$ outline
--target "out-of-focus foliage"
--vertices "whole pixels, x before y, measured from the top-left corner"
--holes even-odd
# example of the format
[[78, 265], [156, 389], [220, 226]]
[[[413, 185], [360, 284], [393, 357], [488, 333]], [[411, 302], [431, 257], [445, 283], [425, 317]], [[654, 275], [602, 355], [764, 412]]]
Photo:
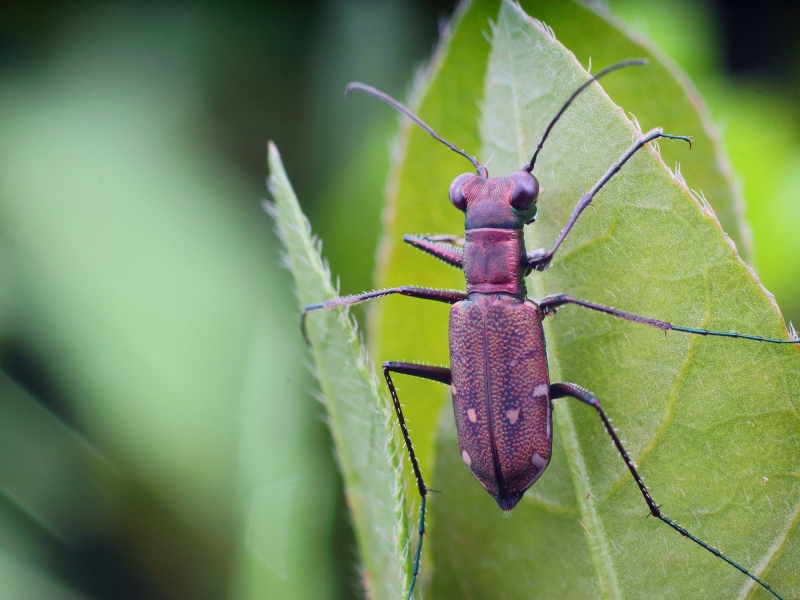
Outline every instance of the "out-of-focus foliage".
[[[27, 16], [44, 24], [38, 29], [11, 9], [4, 9], [0, 80], [0, 331], [4, 375], [0, 375], [0, 594], [5, 598], [327, 598], [356, 594], [357, 572], [322, 407], [309, 392], [313, 384], [304, 362], [289, 274], [280, 267], [272, 223], [261, 209], [267, 136], [283, 139], [307, 170], [300, 187], [321, 207], [334, 204], [338, 174], [348, 171], [367, 203], [361, 237], [361, 287], [369, 278], [388, 154], [385, 138], [396, 118], [373, 110], [344, 113], [343, 89], [348, 77], [364, 77], [401, 94], [413, 59], [425, 56], [436, 31], [435, 18], [424, 29], [419, 8], [395, 2], [373, 7], [346, 1], [319, 5], [310, 15], [300, 8], [112, 4], [78, 5]], [[34, 29], [43, 39], [34, 51], [10, 33], [11, 23]], [[311, 40], [306, 50], [295, 36]]]
[[[174, 33], [182, 21], [168, 14], [155, 24], [122, 10], [85, 24], [57, 58], [34, 72], [5, 77], [0, 86], [0, 226], [3, 262], [3, 336], [8, 365], [22, 383], [31, 382], [30, 394], [10, 380], [3, 388], [3, 513], [6, 521], [37, 529], [35, 537], [1, 537], [7, 553], [29, 555], [32, 568], [55, 571], [91, 596], [116, 597], [225, 596], [251, 597], [265, 588], [277, 597], [324, 597], [331, 593], [330, 540], [335, 484], [330, 461], [319, 450], [318, 406], [302, 389], [307, 384], [287, 281], [257, 201], [261, 190], [206, 147], [196, 120], [199, 76], [188, 63], [192, 47]], [[5, 588], [3, 597], [23, 597], [26, 591]], [[97, 569], [102, 578], [86, 577], [80, 569]], [[39, 409], [34, 395], [61, 418]], [[2, 580], [1, 587], [25, 580]]]

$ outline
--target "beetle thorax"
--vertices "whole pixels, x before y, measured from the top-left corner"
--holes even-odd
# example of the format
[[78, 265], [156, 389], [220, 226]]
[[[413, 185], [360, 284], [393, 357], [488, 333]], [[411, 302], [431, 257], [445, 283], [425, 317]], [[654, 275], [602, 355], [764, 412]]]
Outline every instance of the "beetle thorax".
[[508, 294], [523, 298], [526, 294], [523, 269], [523, 259], [526, 255], [522, 229], [479, 228], [466, 230], [465, 235], [463, 266], [466, 282], [467, 293], [492, 294]]
[[527, 171], [518, 171], [506, 177], [490, 178], [472, 174], [464, 174], [456, 178], [451, 185], [449, 195], [454, 206], [465, 213], [465, 239], [463, 265], [468, 293], [491, 294], [507, 294], [522, 298], [526, 295], [524, 276], [526, 257], [523, 235], [523, 226], [532, 221], [536, 213], [536, 200], [539, 188], [537, 180]]

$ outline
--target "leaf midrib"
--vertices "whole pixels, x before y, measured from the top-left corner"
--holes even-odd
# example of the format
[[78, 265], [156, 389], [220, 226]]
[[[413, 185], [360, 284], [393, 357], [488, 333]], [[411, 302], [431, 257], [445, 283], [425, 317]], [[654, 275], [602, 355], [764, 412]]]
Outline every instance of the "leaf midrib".
[[[561, 414], [557, 413], [557, 424], [562, 434], [572, 477], [580, 510], [586, 521], [582, 523], [589, 539], [589, 547], [602, 595], [606, 597], [622, 597], [616, 582], [614, 562], [610, 554], [602, 522], [596, 512], [596, 502], [583, 492], [590, 491], [585, 465], [572, 418], [571, 409], [565, 407]], [[783, 533], [769, 549], [753, 572], [759, 576], [769, 570], [770, 566], [779, 557], [789, 535], [800, 520], [800, 506], [797, 506]], [[517, 146], [517, 152], [520, 157], [525, 150], [522, 146], [521, 131], [520, 99], [516, 84], [517, 70], [514, 66], [514, 53], [509, 56], [512, 65], [510, 88], [513, 100], [514, 120], [518, 128], [513, 132]], [[697, 341], [693, 339], [681, 366], [673, 380], [669, 397], [669, 413], [674, 412], [677, 390]], [[653, 449], [673, 419], [668, 415], [661, 423], [640, 456], [641, 462]], [[537, 21], [529, 17], [520, 8], [504, 1], [504, 9], [517, 10], [522, 17], [541, 29]], [[557, 353], [550, 351], [551, 372], [560, 373]], [[612, 580], [612, 592], [608, 592], [603, 585], [603, 572], [609, 573]], [[531, 287], [541, 297], [545, 293], [540, 282], [534, 276]], [[610, 488], [609, 497], [628, 479], [626, 471], [621, 478]], [[749, 580], [743, 585], [742, 598], [748, 597], [753, 588], [753, 581]], [[629, 123], [633, 133], [639, 135], [634, 126]], [[707, 322], [711, 316], [707, 313], [702, 321]], [[545, 329], [549, 332], [549, 324], [545, 322]], [[583, 69], [576, 59], [574, 63]]]
[[[615, 567], [609, 548], [602, 521], [597, 511], [591, 488], [585, 463], [570, 409], [566, 406], [567, 402], [562, 402], [559, 411], [555, 411], [556, 426], [560, 429], [562, 443], [569, 466], [583, 525], [588, 537], [587, 544], [596, 571], [597, 583], [603, 597], [608, 598], [622, 598]], [[515, 55], [511, 53], [510, 60], [512, 64], [511, 70], [510, 87], [513, 101], [514, 119], [516, 126], [514, 132], [518, 157], [524, 161], [526, 150], [521, 136], [522, 126], [520, 104], [520, 97], [516, 83]], [[541, 298], [546, 294], [541, 279], [534, 275], [530, 280], [536, 296]], [[548, 351], [548, 360], [551, 373], [561, 373], [557, 353]], [[542, 28], [541, 24], [527, 15], [517, 7], [504, 2], [503, 10], [507, 10], [509, 5], [514, 10], [518, 10], [523, 18], [529, 20], [536, 28]], [[549, 323], [545, 322], [544, 326], [546, 335], [550, 330]]]

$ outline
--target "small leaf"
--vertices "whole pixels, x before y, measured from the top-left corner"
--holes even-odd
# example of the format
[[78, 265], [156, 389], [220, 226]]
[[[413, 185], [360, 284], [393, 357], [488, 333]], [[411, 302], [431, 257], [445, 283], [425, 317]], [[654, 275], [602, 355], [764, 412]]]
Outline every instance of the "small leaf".
[[[307, 329], [339, 463], [345, 484], [345, 492], [361, 554], [363, 581], [369, 598], [382, 599], [401, 598], [409, 578], [408, 529], [404, 508], [404, 491], [398, 446], [394, 434], [394, 416], [388, 400], [379, 392], [378, 383], [364, 352], [354, 322], [344, 309], [322, 310], [309, 315]], [[279, 234], [286, 250], [286, 261], [294, 277], [301, 307], [333, 298], [335, 293], [327, 267], [321, 259], [318, 245], [311, 236], [309, 223], [302, 213], [275, 146], [270, 144], [268, 157], [270, 170], [269, 189], [276, 203], [266, 207], [276, 220]]]

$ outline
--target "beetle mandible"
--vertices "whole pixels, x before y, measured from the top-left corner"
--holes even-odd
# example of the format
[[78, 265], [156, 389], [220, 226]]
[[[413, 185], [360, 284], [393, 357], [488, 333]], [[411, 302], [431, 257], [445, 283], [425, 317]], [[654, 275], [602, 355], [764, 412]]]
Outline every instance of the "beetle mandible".
[[460, 175], [450, 185], [449, 197], [454, 207], [465, 213], [465, 233], [462, 241], [456, 236], [404, 236], [405, 242], [465, 272], [466, 292], [404, 286], [363, 293], [306, 306], [300, 321], [305, 336], [305, 319], [310, 311], [354, 305], [378, 297], [396, 294], [451, 304], [449, 326], [450, 368], [403, 362], [385, 362], [382, 366], [421, 498], [418, 538], [407, 598], [411, 599], [418, 576], [424, 532], [427, 488], [417, 461], [391, 373], [409, 375], [450, 385], [461, 456], [468, 468], [504, 511], [510, 512], [548, 466], [552, 449], [552, 399], [569, 396], [594, 408], [634, 479], [652, 515], [752, 579], [779, 599], [784, 600], [771, 586], [663, 514], [643, 482], [596, 396], [575, 383], [550, 383], [542, 319], [555, 314], [557, 307], [572, 304], [664, 330], [707, 336], [719, 336], [782, 344], [800, 343], [800, 339], [777, 339], [745, 334], [682, 327], [560, 294], [536, 302], [528, 298], [524, 278], [535, 271], [544, 271], [579, 217], [596, 195], [635, 153], [659, 137], [690, 142], [689, 137], [667, 134], [657, 128], [645, 134], [625, 152], [581, 199], [549, 251], [526, 252], [522, 228], [535, 221], [539, 184], [533, 172], [537, 157], [555, 124], [580, 93], [608, 73], [624, 67], [647, 64], [639, 59], [612, 64], [580, 85], [564, 103], [548, 125], [529, 163], [507, 177], [490, 178], [484, 165], [443, 138], [402, 104], [376, 89], [358, 82], [347, 85], [347, 94], [356, 89], [380, 99], [407, 116], [436, 139], [471, 162], [477, 172]]

